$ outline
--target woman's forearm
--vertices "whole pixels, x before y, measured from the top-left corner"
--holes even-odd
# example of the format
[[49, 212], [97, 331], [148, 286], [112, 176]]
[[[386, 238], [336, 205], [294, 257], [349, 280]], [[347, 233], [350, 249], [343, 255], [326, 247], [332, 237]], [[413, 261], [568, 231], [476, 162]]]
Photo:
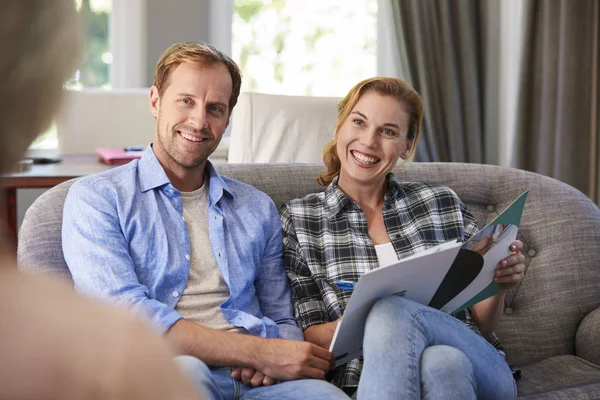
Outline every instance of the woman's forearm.
[[337, 320], [332, 322], [315, 325], [311, 326], [304, 331], [304, 336], [306, 341], [313, 343], [324, 348], [329, 349], [332, 340], [338, 323], [342, 319], [340, 318]]
[[476, 304], [471, 307], [471, 312], [473, 320], [484, 337], [489, 337], [494, 331], [499, 321], [503, 306], [506, 291], [500, 290], [497, 294]]

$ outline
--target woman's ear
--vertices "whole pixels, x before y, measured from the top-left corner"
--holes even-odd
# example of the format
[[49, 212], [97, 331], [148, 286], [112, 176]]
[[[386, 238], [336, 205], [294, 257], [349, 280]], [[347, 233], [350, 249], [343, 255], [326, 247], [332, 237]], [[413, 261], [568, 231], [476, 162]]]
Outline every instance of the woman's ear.
[[405, 149], [402, 152], [400, 158], [404, 159], [402, 160], [406, 160], [410, 157], [413, 147], [414, 141], [411, 141], [407, 140]]

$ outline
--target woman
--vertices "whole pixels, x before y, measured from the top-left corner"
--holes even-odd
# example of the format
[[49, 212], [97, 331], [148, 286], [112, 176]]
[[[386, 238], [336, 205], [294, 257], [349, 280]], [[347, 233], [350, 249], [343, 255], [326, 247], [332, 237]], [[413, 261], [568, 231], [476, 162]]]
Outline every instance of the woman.
[[[291, 283], [296, 316], [307, 340], [329, 349], [334, 332], [350, 297], [350, 292], [338, 289], [334, 282], [341, 280], [357, 281], [360, 276], [371, 269], [386, 265], [434, 245], [455, 239], [467, 240], [478, 230], [476, 221], [453, 191], [445, 187], [422, 183], [400, 183], [391, 172], [399, 159], [412, 159], [418, 141], [423, 111], [423, 99], [410, 85], [396, 78], [373, 78], [358, 83], [340, 103], [334, 139], [324, 149], [325, 170], [318, 178], [319, 183], [327, 187], [325, 191], [291, 201], [281, 208], [286, 266]], [[397, 296], [392, 296], [378, 301], [370, 312], [365, 330], [362, 359], [356, 359], [332, 372], [331, 381], [350, 393], [357, 391], [358, 399], [385, 399], [410, 398], [503, 399], [516, 397], [512, 374], [499, 348], [499, 344], [493, 333], [499, 319], [505, 292], [522, 280], [524, 268], [521, 241], [515, 241], [510, 248], [514, 254], [501, 261], [494, 280], [502, 286], [497, 295], [453, 316]]]

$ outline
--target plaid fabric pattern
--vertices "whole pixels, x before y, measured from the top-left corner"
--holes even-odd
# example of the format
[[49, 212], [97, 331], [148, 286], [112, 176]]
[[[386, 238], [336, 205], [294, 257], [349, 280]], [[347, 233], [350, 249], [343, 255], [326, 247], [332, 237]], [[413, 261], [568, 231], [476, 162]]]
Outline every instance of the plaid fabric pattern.
[[[338, 187], [336, 178], [323, 193], [310, 194], [301, 199], [292, 200], [280, 208], [280, 212], [283, 229], [284, 253], [287, 272], [291, 286], [294, 309], [298, 325], [304, 330], [313, 325], [334, 321], [342, 316], [352, 292], [339, 290], [333, 282], [337, 280], [357, 281], [361, 275], [379, 266], [376, 251], [368, 234], [366, 216], [357, 204], [346, 196]], [[388, 235], [399, 259], [406, 257], [435, 245], [456, 239], [467, 240], [478, 231], [477, 222], [452, 190], [442, 186], [424, 183], [400, 183], [391, 172], [387, 177], [388, 190], [384, 197], [383, 216]], [[362, 357], [335, 369], [329, 376], [330, 381], [349, 392], [357, 387], [362, 367]], [[475, 331], [480, 333], [466, 309], [454, 315]], [[495, 336], [489, 340], [496, 348], [501, 349], [500, 344]]]

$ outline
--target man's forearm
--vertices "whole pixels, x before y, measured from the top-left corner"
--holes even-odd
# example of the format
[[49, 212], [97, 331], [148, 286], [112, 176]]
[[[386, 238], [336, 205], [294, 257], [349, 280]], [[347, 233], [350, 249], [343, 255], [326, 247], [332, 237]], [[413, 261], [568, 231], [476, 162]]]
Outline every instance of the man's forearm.
[[219, 366], [236, 366], [256, 368], [257, 361], [255, 355], [259, 352], [259, 348], [263, 339], [248, 335], [236, 333], [229, 333], [201, 326], [185, 319], [179, 319], [165, 334], [166, 338], [174, 344], [177, 351], [181, 354], [191, 355], [200, 359], [208, 365]]
[[267, 339], [236, 333], [228, 333], [200, 326], [192, 322], [183, 319], [176, 322], [166, 333], [167, 339], [172, 341], [178, 349], [180, 353], [195, 356], [207, 364], [213, 366], [249, 367], [277, 380], [291, 380], [304, 378], [323, 379], [331, 364], [332, 354], [326, 350], [308, 342], [275, 338]]

